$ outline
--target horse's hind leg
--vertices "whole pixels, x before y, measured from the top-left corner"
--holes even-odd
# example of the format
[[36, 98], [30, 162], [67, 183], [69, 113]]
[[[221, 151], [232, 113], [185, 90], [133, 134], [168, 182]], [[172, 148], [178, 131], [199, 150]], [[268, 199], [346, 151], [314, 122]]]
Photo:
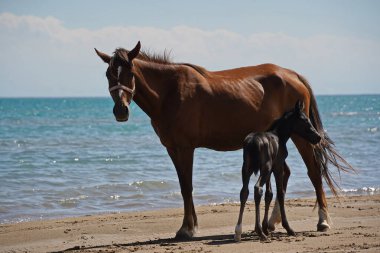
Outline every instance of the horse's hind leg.
[[[277, 198], [276, 197], [275, 204], [272, 211], [271, 216], [268, 222], [268, 230], [270, 231], [274, 231], [275, 229], [275, 225], [281, 223], [281, 217], [280, 206]], [[288, 180], [291, 174], [290, 168], [286, 162], [284, 162], [284, 166], [283, 189], [286, 193]]]
[[271, 170], [270, 168], [266, 167], [267, 168], [263, 168], [260, 172], [260, 175], [254, 189], [254, 195], [255, 203], [256, 215], [255, 228], [255, 232], [260, 236], [261, 240], [267, 240], [267, 236], [264, 234], [260, 223], [260, 204], [263, 193], [263, 189], [262, 188], [263, 186], [267, 181], [270, 176]]
[[273, 192], [272, 192], [270, 176], [269, 176], [266, 183], [265, 201], [265, 212], [263, 220], [262, 227], [264, 234], [269, 235], [268, 226], [268, 215], [270, 204], [272, 200], [273, 196]]
[[275, 169], [274, 171], [274, 175], [276, 180], [277, 196], [277, 200], [279, 201], [281, 216], [282, 221], [282, 225], [287, 231], [288, 235], [290, 235], [294, 236], [296, 234], [295, 233], [290, 227], [286, 216], [284, 202], [285, 193], [283, 189], [283, 179], [284, 175], [282, 167], [283, 167], [282, 164], [280, 169], [280, 167]]
[[242, 168], [242, 179], [243, 185], [240, 194], [240, 209], [239, 216], [237, 224], [235, 228], [235, 235], [234, 237], [235, 241], [241, 241], [242, 227], [242, 222], [245, 205], [248, 198], [249, 192], [249, 188], [248, 188], [251, 175], [252, 175], [252, 171], [249, 170], [249, 167], [246, 166], [248, 162], [244, 161]]
[[312, 145], [305, 140], [297, 136], [292, 136], [292, 139], [300, 153], [307, 167], [308, 171], [308, 175], [315, 189], [317, 200], [319, 207], [318, 213], [319, 219], [317, 226], [317, 231], [325, 231], [329, 229], [331, 221], [327, 209], [327, 203], [324, 190], [323, 189], [322, 178], [320, 166], [321, 166], [315, 158]]

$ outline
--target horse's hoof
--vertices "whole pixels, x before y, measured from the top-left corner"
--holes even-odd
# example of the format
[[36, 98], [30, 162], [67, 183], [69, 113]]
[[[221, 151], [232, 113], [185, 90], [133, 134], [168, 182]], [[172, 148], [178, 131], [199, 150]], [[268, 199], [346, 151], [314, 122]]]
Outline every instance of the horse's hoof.
[[181, 228], [176, 234], [175, 239], [178, 240], [189, 240], [194, 236], [195, 232], [194, 230], [190, 230], [183, 228]]
[[325, 232], [329, 230], [330, 229], [330, 225], [325, 221], [317, 225], [317, 231], [320, 232]]

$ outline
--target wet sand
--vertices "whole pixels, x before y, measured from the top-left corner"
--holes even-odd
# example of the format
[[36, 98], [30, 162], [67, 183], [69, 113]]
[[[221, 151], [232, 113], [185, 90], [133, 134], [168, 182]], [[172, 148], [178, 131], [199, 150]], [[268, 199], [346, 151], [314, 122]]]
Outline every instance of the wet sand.
[[93, 215], [53, 220], [47, 220], [0, 225], [0, 252], [168, 252], [306, 252], [380, 252], [380, 194], [371, 196], [352, 196], [341, 199], [341, 203], [333, 198], [328, 198], [330, 215], [333, 221], [333, 228], [327, 232], [316, 232], [317, 216], [317, 210], [313, 211], [314, 199], [292, 199], [286, 201], [287, 213], [290, 225], [297, 233], [297, 237], [289, 237], [280, 225], [271, 236], [271, 242], [267, 243], [261, 242], [256, 234], [252, 232], [254, 225], [254, 203], [248, 203], [244, 217], [242, 241], [238, 243], [234, 242], [233, 236], [239, 208], [238, 204], [223, 204], [215, 206], [200, 206], [196, 207], [199, 223], [199, 231], [191, 241], [177, 241], [173, 238], [182, 221], [182, 208], [151, 211], [101, 215]]

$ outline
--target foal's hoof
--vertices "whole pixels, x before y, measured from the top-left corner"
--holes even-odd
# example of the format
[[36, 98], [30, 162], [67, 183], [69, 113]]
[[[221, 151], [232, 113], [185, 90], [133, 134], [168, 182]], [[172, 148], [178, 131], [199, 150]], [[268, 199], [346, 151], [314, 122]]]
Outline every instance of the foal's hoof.
[[195, 232], [194, 228], [193, 230], [189, 230], [185, 228], [181, 228], [176, 234], [175, 239], [178, 240], [189, 240], [194, 236]]
[[260, 237], [260, 241], [266, 243], [267, 243], [271, 242], [270, 238], [264, 235], [261, 235]]
[[290, 236], [296, 236], [296, 233], [291, 229], [287, 231], [287, 234]]
[[263, 227], [263, 232], [266, 236], [270, 236], [269, 235], [271, 231], [270, 232], [269, 227]]
[[329, 230], [330, 229], [330, 225], [325, 221], [322, 221], [324, 222], [318, 224], [317, 227], [317, 231], [320, 232], [325, 232]]
[[240, 242], [241, 240], [241, 234], [235, 234], [234, 237], [235, 242]]

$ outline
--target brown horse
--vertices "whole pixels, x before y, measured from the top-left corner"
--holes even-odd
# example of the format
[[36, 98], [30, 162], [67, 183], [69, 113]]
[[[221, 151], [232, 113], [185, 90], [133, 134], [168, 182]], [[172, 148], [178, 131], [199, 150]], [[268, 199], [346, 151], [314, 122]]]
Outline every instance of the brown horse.
[[[327, 166], [329, 161], [340, 170], [347, 171], [353, 168], [333, 149], [333, 144], [323, 129], [314, 95], [307, 81], [294, 71], [269, 64], [212, 72], [196, 65], [171, 63], [165, 56], [151, 55], [140, 51], [140, 41], [131, 51], [119, 48], [110, 56], [95, 49], [97, 54], [108, 66], [106, 74], [109, 84], [109, 90], [115, 103], [113, 111], [116, 121], [127, 121], [129, 117], [129, 105], [133, 99], [136, 103], [150, 118], [153, 127], [172, 160], [177, 172], [184, 204], [184, 216], [182, 226], [176, 234], [177, 238], [189, 238], [194, 235], [198, 224], [192, 194], [193, 157], [195, 148], [203, 147], [219, 151], [241, 150], [245, 136], [249, 133], [264, 131], [285, 112], [291, 109], [297, 100], [305, 101], [304, 111], [322, 138], [320, 144], [313, 146], [303, 139], [293, 135], [292, 139], [306, 164], [309, 177], [315, 189], [319, 211], [318, 231], [324, 231], [330, 227], [326, 201], [322, 183], [322, 175], [335, 195], [336, 188]], [[277, 200], [268, 227], [273, 230], [275, 224], [281, 221]], [[284, 190], [291, 171], [285, 163]]]

